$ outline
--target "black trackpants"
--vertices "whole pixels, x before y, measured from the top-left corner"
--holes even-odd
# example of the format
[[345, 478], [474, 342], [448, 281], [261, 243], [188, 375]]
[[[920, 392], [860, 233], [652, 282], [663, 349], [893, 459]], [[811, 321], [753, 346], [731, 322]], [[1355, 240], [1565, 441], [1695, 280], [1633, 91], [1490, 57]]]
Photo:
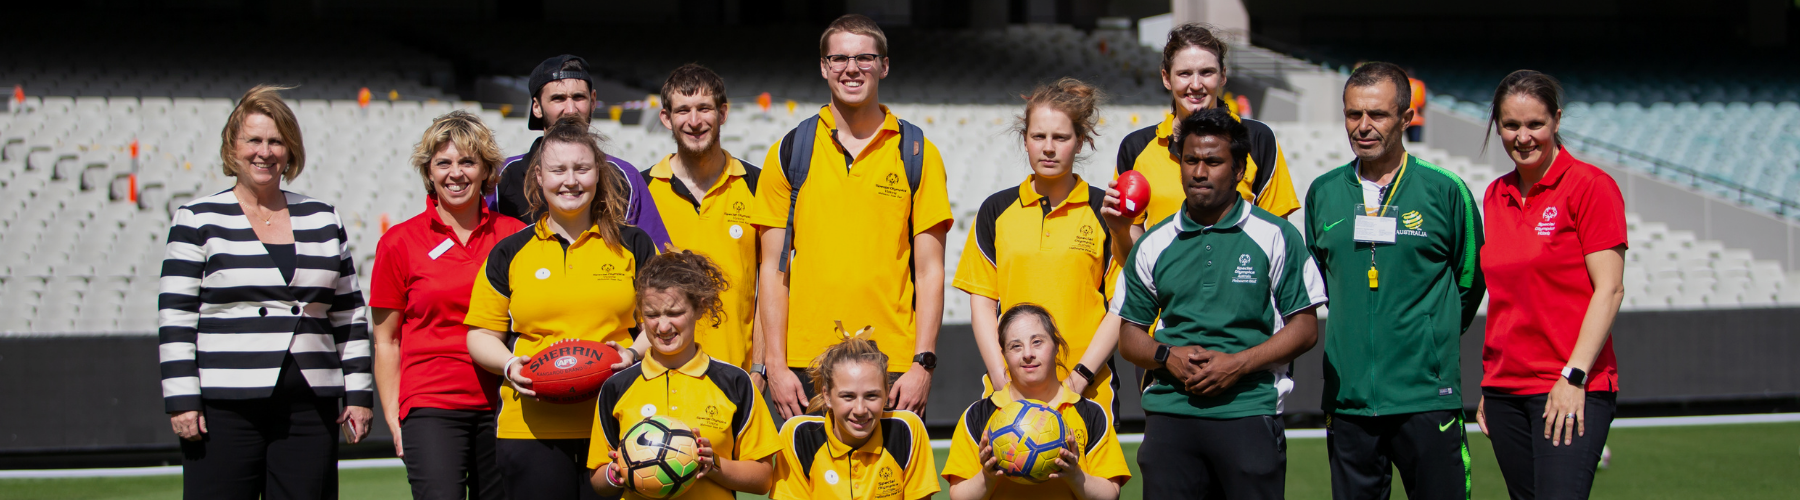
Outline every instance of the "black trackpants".
[[202, 413], [207, 431], [200, 441], [179, 441], [183, 457], [183, 497], [192, 500], [255, 500], [313, 500], [338, 498], [337, 469], [339, 398], [316, 398], [290, 356], [270, 398], [239, 400], [204, 399]]
[[1150, 413], [1146, 417], [1145, 438], [1139, 450], [1137, 459], [1143, 476], [1143, 498], [1222, 499], [1243, 500], [1284, 498], [1285, 488], [1286, 456], [1285, 426], [1278, 416], [1257, 416], [1232, 419], [1209, 419]]
[[1385, 500], [1390, 498], [1392, 471], [1399, 468], [1407, 498], [1419, 500], [1470, 499], [1470, 460], [1460, 409], [1378, 416], [1328, 415], [1327, 434], [1333, 498], [1339, 500]]
[[491, 411], [413, 408], [401, 423], [402, 445], [405, 452], [404, 462], [414, 498], [418, 500], [502, 500], [506, 498], [502, 485], [495, 449], [496, 415]]
[[1584, 499], [1588, 498], [1616, 408], [1617, 392], [1587, 392], [1584, 410], [1585, 435], [1577, 435], [1571, 445], [1555, 446], [1544, 436], [1545, 422], [1543, 415], [1548, 395], [1513, 396], [1490, 393], [1485, 394], [1485, 411], [1487, 426], [1497, 460], [1512, 500], [1554, 499]]
[[496, 452], [507, 496], [516, 500], [598, 500], [603, 498], [594, 491], [586, 466], [590, 440], [586, 439], [496, 439]]

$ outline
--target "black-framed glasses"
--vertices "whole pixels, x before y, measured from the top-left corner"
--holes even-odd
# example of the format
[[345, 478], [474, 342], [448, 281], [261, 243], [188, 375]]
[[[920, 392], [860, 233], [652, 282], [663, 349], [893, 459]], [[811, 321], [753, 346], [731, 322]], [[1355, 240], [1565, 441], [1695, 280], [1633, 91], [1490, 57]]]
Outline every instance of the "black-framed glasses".
[[828, 62], [829, 69], [833, 71], [843, 71], [850, 60], [855, 59], [858, 68], [865, 71], [872, 70], [876, 61], [880, 59], [881, 55], [870, 53], [865, 53], [852, 56], [839, 54], [829, 55], [823, 58]]

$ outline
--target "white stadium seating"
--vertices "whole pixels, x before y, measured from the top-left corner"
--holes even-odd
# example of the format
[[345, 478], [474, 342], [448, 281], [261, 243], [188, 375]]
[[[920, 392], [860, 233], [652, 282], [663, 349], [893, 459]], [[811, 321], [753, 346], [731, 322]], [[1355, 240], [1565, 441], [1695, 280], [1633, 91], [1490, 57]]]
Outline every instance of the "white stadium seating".
[[[220, 128], [232, 108], [231, 100], [157, 97], [69, 98], [30, 98], [22, 112], [0, 114], [0, 284], [0, 332], [146, 332], [155, 330], [157, 283], [170, 209], [199, 196], [229, 188], [233, 180], [221, 174], [219, 155]], [[407, 158], [431, 118], [454, 109], [477, 110], [496, 131], [506, 155], [522, 153], [535, 136], [519, 118], [506, 118], [470, 103], [377, 100], [364, 109], [351, 100], [290, 100], [301, 122], [308, 155], [306, 172], [285, 188], [334, 203], [344, 218], [359, 271], [369, 270], [384, 219], [395, 224], [422, 211], [424, 192]], [[1780, 264], [1630, 215], [1626, 307], [1637, 309], [1748, 307], [1800, 304], [1800, 283], [1792, 283]], [[980, 203], [988, 194], [1017, 185], [1028, 172], [1018, 136], [1012, 130], [1020, 107], [989, 105], [895, 104], [893, 111], [924, 128], [943, 153], [956, 223], [948, 239], [946, 290]], [[1333, 125], [1271, 124], [1283, 146], [1296, 188], [1303, 193], [1315, 176], [1351, 160], [1342, 129]], [[739, 110], [722, 131], [727, 150], [759, 166], [772, 143], [818, 105], [802, 104], [795, 112]], [[1160, 121], [1163, 110], [1153, 106], [1114, 106], [1103, 109], [1098, 148], [1086, 152], [1078, 170], [1089, 180], [1110, 179], [1119, 139], [1131, 131]], [[596, 121], [610, 152], [645, 169], [674, 148], [665, 128]], [[1415, 148], [1414, 154], [1462, 175], [1476, 195], [1502, 173], [1429, 148]], [[967, 322], [967, 295], [954, 290], [946, 293], [946, 322]], [[125, 174], [136, 171], [139, 202], [131, 204]], [[141, 148], [135, 164], [128, 151], [134, 138]]]

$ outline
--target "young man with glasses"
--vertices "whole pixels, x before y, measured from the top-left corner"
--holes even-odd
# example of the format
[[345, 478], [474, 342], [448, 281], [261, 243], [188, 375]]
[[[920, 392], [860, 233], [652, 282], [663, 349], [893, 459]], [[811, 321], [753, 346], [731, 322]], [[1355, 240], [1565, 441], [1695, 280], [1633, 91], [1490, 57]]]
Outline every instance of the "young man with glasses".
[[915, 126], [899, 119], [877, 100], [879, 83], [890, 71], [885, 34], [869, 17], [848, 14], [834, 21], [821, 36], [819, 68], [831, 91], [832, 101], [770, 148], [750, 220], [759, 229], [763, 253], [757, 299], [765, 340], [766, 375], [774, 403], [784, 419], [803, 413], [814, 390], [802, 371], [826, 348], [843, 340], [834, 327], [850, 331], [873, 327], [873, 339], [890, 358], [889, 408], [922, 412], [928, 396], [943, 305], [945, 236], [952, 221], [940, 154]]

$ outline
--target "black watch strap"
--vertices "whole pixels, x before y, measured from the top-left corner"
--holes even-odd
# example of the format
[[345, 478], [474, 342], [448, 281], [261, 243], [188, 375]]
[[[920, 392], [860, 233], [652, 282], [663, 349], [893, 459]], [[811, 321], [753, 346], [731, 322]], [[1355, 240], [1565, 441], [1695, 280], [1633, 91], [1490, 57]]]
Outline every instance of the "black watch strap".
[[1092, 383], [1095, 377], [1094, 372], [1081, 363], [1076, 363], [1072, 371], [1073, 374], [1081, 376], [1088, 383]]
[[1167, 344], [1158, 344], [1155, 353], [1154, 361], [1159, 365], [1166, 365], [1166, 364], [1171, 352], [1171, 347]]

